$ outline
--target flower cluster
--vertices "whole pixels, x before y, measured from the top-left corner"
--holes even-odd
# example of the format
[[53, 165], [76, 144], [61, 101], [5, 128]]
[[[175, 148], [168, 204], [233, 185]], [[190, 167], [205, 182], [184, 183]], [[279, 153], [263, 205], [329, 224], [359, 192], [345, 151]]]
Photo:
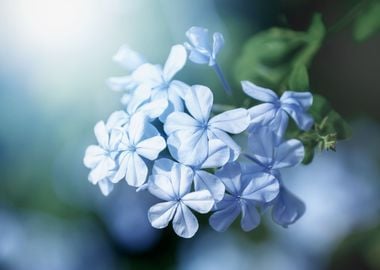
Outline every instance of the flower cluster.
[[312, 103], [312, 95], [308, 92], [285, 91], [280, 98], [275, 92], [246, 81], [241, 82], [243, 91], [250, 97], [263, 103], [249, 108], [235, 108], [216, 115], [213, 111], [213, 93], [208, 87], [200, 85], [190, 86], [173, 78], [185, 66], [187, 59], [198, 64], [207, 64], [214, 68], [228, 94], [231, 90], [216, 60], [224, 41], [223, 36], [216, 32], [210, 40], [207, 29], [192, 26], [186, 34], [190, 42], [173, 46], [164, 66], [147, 63], [143, 57], [126, 46], [122, 46], [113, 59], [130, 71], [128, 76], [109, 78], [108, 83], [112, 89], [123, 92], [122, 103], [124, 108], [111, 114], [106, 122], [101, 121], [97, 123], [94, 130], [98, 144], [89, 146], [85, 152], [84, 165], [90, 169], [89, 182], [98, 184], [103, 194], [107, 196], [121, 179], [141, 192], [149, 192], [162, 201], [149, 208], [148, 217], [152, 226], [159, 229], [167, 227], [170, 221], [176, 234], [189, 239], [195, 234], [199, 226], [193, 211], [203, 214], [211, 212], [209, 223], [216, 231], [225, 231], [241, 213], [241, 228], [245, 231], [250, 231], [259, 225], [261, 212], [271, 209], [273, 221], [285, 227], [295, 222], [305, 211], [305, 205], [285, 187], [279, 169], [298, 165], [304, 158], [304, 148], [301, 142], [295, 139], [285, 140], [284, 136], [290, 117], [301, 130], [309, 130], [313, 124], [313, 120], [307, 112]]

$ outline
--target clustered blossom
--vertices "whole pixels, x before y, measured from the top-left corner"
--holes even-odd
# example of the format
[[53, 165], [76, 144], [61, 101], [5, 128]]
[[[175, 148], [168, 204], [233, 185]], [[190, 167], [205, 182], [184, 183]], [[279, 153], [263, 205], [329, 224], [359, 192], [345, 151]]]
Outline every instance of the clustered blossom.
[[148, 218], [152, 226], [159, 229], [166, 228], [171, 221], [175, 234], [188, 239], [197, 232], [199, 225], [193, 211], [203, 214], [210, 213], [209, 225], [217, 231], [225, 231], [241, 214], [241, 228], [245, 231], [253, 230], [260, 224], [261, 212], [271, 209], [273, 221], [285, 227], [297, 221], [305, 212], [305, 205], [287, 189], [281, 176], [281, 169], [298, 165], [304, 159], [304, 148], [301, 142], [295, 139], [286, 140], [284, 136], [290, 117], [301, 130], [309, 130], [314, 121], [307, 111], [312, 103], [312, 95], [308, 92], [285, 91], [280, 98], [273, 90], [263, 88], [247, 81], [242, 81], [242, 89], [250, 97], [264, 103], [248, 108], [235, 108], [215, 115], [212, 109], [214, 105], [213, 93], [208, 87], [200, 85], [190, 85], [175, 79], [175, 75], [184, 67], [188, 59], [197, 64], [207, 64], [216, 70], [227, 93], [231, 90], [217, 63], [217, 56], [224, 44], [224, 37], [219, 33], [214, 33], [211, 40], [208, 35], [208, 29], [193, 27], [186, 32], [189, 42], [172, 46], [164, 66], [148, 63], [143, 56], [123, 45], [112, 59], [130, 72], [127, 76], [109, 78], [108, 85], [114, 90], [124, 92], [121, 101], [124, 109], [113, 112], [106, 122], [101, 121], [96, 124], [94, 130], [98, 145], [92, 145], [87, 148], [84, 159], [84, 165], [91, 170], [88, 178], [91, 183], [98, 186], [106, 197], [118, 182], [124, 179], [139, 192], [149, 192], [162, 201], [152, 206], [148, 212]]

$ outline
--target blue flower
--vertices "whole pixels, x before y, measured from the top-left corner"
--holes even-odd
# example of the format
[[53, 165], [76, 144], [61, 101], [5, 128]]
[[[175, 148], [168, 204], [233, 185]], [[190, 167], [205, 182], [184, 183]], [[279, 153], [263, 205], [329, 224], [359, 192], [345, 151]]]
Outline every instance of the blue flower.
[[107, 195], [111, 192], [113, 188], [113, 184], [110, 180], [114, 173], [117, 166], [115, 162], [115, 157], [117, 153], [116, 148], [118, 142], [118, 138], [108, 129], [102, 120], [95, 125], [94, 130], [95, 135], [99, 145], [90, 145], [86, 150], [83, 162], [84, 162], [85, 166], [91, 169], [88, 178], [91, 183], [95, 185], [98, 184], [103, 194]]
[[[241, 108], [230, 110], [215, 116], [210, 119], [210, 115], [213, 102], [213, 96], [211, 90], [205, 86], [195, 85], [187, 93], [184, 100], [189, 114], [182, 112], [174, 112], [170, 114], [164, 125], [164, 129], [168, 136], [168, 142], [169, 150], [173, 156], [183, 164], [191, 166], [199, 166], [207, 159], [210, 149], [209, 141], [212, 139], [218, 139], [234, 151], [236, 158], [240, 152], [240, 147], [231, 138], [227, 133], [236, 134], [243, 132], [249, 126], [249, 115], [247, 110]], [[221, 166], [225, 164], [223, 161], [216, 165]]]
[[305, 204], [293, 194], [284, 187], [282, 186], [280, 189], [280, 193], [273, 203], [272, 213], [272, 217], [273, 221], [282, 226], [286, 228], [287, 226], [292, 224], [296, 222], [305, 212]]
[[287, 127], [289, 116], [293, 119], [299, 128], [303, 130], [309, 130], [312, 126], [314, 122], [312, 117], [306, 112], [312, 104], [313, 100], [312, 94], [309, 92], [301, 92], [285, 91], [280, 99], [274, 91], [256, 85], [248, 81], [242, 81], [241, 83], [244, 92], [251, 97], [265, 103], [253, 107], [249, 109], [251, 120], [250, 128], [254, 128], [261, 125], [264, 126], [269, 126], [276, 131], [279, 136], [283, 136]]
[[216, 60], [216, 57], [224, 45], [224, 39], [222, 34], [218, 32], [213, 33], [212, 42], [209, 36], [208, 29], [203, 28], [199, 27], [192, 27], [185, 33], [190, 42], [185, 42], [185, 47], [190, 51], [189, 58], [191, 61], [197, 64], [207, 64], [212, 67], [218, 76], [221, 81], [224, 88], [227, 94], [231, 95], [232, 91], [230, 86]]
[[275, 199], [279, 191], [279, 182], [275, 177], [267, 173], [259, 173], [243, 174], [239, 163], [235, 162], [233, 163], [229, 163], [215, 174], [223, 181], [227, 192], [222, 200], [216, 204], [216, 212], [212, 214], [209, 220], [211, 227], [220, 232], [225, 231], [239, 215], [242, 212], [241, 227], [244, 231], [249, 231], [257, 227], [260, 222], [260, 216], [256, 208], [261, 205], [268, 203]]
[[209, 37], [208, 29], [193, 26], [186, 33], [187, 38], [189, 39], [189, 42], [185, 42], [185, 46], [190, 52], [189, 59], [193, 62], [199, 64], [207, 64], [211, 66], [215, 65], [216, 61], [216, 57], [219, 52], [224, 45], [224, 39], [222, 34], [217, 32], [213, 34], [212, 43]]
[[171, 48], [169, 56], [163, 68], [159, 65], [155, 65], [147, 63], [140, 66], [131, 74], [133, 81], [139, 84], [148, 84], [151, 88], [151, 93], [150, 97], [152, 101], [164, 99], [168, 101], [167, 107], [163, 114], [159, 117], [161, 121], [165, 121], [167, 115], [174, 111], [183, 111], [183, 103], [181, 97], [188, 87], [187, 85], [179, 81], [172, 81], [173, 78], [178, 71], [182, 69], [186, 62], [187, 56], [186, 49], [181, 45], [176, 45]]
[[260, 127], [250, 134], [248, 138], [247, 148], [245, 150], [243, 156], [247, 162], [242, 163], [244, 171], [255, 172], [264, 171], [269, 173], [276, 174], [278, 169], [295, 166], [302, 162], [305, 153], [303, 144], [299, 140], [293, 139], [283, 141], [272, 129], [265, 127]]
[[121, 139], [117, 149], [119, 153], [117, 160], [119, 167], [111, 180], [115, 183], [119, 181], [123, 178], [125, 178], [129, 185], [137, 187], [141, 186], [146, 181], [148, 170], [146, 163], [143, 158], [150, 160], [155, 160], [159, 154], [166, 146], [165, 140], [160, 135], [156, 128], [148, 122], [143, 114], [139, 113], [132, 116], [126, 130], [118, 130], [121, 134]]
[[107, 121], [107, 128], [119, 128], [129, 124], [131, 117], [135, 114], [140, 113], [147, 117], [150, 122], [160, 116], [167, 107], [168, 102], [164, 99], [159, 99], [152, 101], [150, 99], [150, 86], [145, 84], [141, 84], [131, 96], [130, 100], [125, 110], [120, 110], [115, 112], [111, 114]]
[[210, 193], [206, 190], [191, 192], [191, 188], [194, 176], [192, 170], [185, 166], [167, 159], [158, 159], [154, 165], [153, 174], [150, 176], [148, 188], [151, 194], [165, 201], [157, 204], [151, 207], [148, 212], [148, 217], [153, 227], [160, 229], [167, 227], [172, 219], [173, 228], [177, 235], [186, 238], [191, 238], [197, 231], [199, 226], [196, 218], [189, 208], [200, 213], [206, 213], [210, 211], [214, 205], [214, 201]]

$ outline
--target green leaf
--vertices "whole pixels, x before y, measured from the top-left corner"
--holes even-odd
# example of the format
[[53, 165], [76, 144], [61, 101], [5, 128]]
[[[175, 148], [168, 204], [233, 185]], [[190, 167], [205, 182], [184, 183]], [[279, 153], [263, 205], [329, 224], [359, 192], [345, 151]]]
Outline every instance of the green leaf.
[[272, 28], [266, 31], [260, 33], [248, 40], [244, 47], [241, 55], [237, 60], [235, 67], [235, 77], [238, 81], [245, 80], [251, 81], [261, 86], [273, 89], [280, 93], [286, 89], [293, 90], [308, 90], [308, 81], [304, 80], [307, 68], [320, 46], [325, 34], [325, 28], [319, 14], [315, 15], [307, 32], [299, 32], [287, 29], [277, 28]]
[[358, 41], [363, 41], [367, 39], [374, 34], [380, 30], [380, 1], [371, 1], [369, 4], [362, 12], [355, 21], [353, 30], [354, 38]]

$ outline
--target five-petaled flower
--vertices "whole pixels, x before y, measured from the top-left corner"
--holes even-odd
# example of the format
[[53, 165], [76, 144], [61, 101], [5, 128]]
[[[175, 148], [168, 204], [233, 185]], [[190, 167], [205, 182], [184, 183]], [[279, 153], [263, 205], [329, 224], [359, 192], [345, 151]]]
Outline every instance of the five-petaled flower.
[[156, 128], [146, 120], [146, 118], [143, 114], [139, 113], [132, 116], [128, 128], [115, 130], [121, 133], [121, 139], [117, 149], [119, 153], [117, 158], [117, 162], [119, 166], [112, 179], [115, 184], [123, 178], [125, 178], [129, 185], [138, 187], [145, 183], [148, 172], [148, 168], [146, 162], [143, 158], [150, 160], [155, 160], [159, 154], [166, 146], [165, 140], [160, 135]]
[[177, 235], [186, 238], [190, 238], [195, 234], [199, 227], [197, 219], [189, 208], [200, 213], [206, 213], [210, 211], [214, 205], [214, 201], [209, 191], [203, 190], [191, 192], [191, 189], [194, 175], [192, 170], [186, 166], [172, 161], [168, 159], [158, 159], [154, 165], [154, 171], [149, 180], [148, 189], [153, 195], [165, 201], [154, 205], [149, 210], [148, 217], [153, 227], [161, 229], [167, 227], [172, 219], [173, 228]]
[[[175, 156], [177, 156], [179, 161], [184, 164], [192, 166], [199, 166], [207, 159], [210, 150], [209, 141], [212, 139], [218, 139], [233, 150], [235, 160], [240, 152], [240, 146], [226, 133], [237, 134], [242, 132], [249, 126], [249, 116], [247, 110], [240, 108], [227, 111], [215, 116], [210, 119], [211, 110], [213, 103], [213, 96], [211, 90], [205, 86], [195, 85], [189, 90], [185, 96], [185, 103], [189, 114], [184, 112], [174, 112], [170, 114], [164, 125], [164, 129], [168, 136], [168, 144], [170, 152]], [[218, 164], [221, 166], [225, 164]]]
[[267, 173], [252, 173], [248, 174], [242, 173], [239, 163], [235, 162], [233, 163], [229, 163], [217, 172], [217, 176], [223, 181], [227, 192], [222, 200], [216, 204], [216, 211], [211, 216], [209, 220], [211, 227], [218, 231], [225, 231], [239, 215], [242, 212], [241, 227], [244, 231], [249, 231], [257, 227], [260, 222], [260, 216], [256, 208], [257, 207], [270, 202], [275, 199], [279, 191], [279, 182], [275, 177]]
[[285, 91], [279, 99], [278, 95], [273, 91], [256, 85], [248, 81], [242, 81], [241, 83], [244, 92], [251, 97], [264, 103], [253, 107], [249, 109], [251, 120], [250, 128], [255, 128], [258, 126], [269, 126], [278, 133], [279, 137], [283, 136], [288, 125], [289, 116], [293, 119], [299, 128], [303, 130], [309, 130], [312, 126], [314, 122], [312, 117], [306, 112], [311, 106], [314, 98], [310, 92], [301, 92]]

